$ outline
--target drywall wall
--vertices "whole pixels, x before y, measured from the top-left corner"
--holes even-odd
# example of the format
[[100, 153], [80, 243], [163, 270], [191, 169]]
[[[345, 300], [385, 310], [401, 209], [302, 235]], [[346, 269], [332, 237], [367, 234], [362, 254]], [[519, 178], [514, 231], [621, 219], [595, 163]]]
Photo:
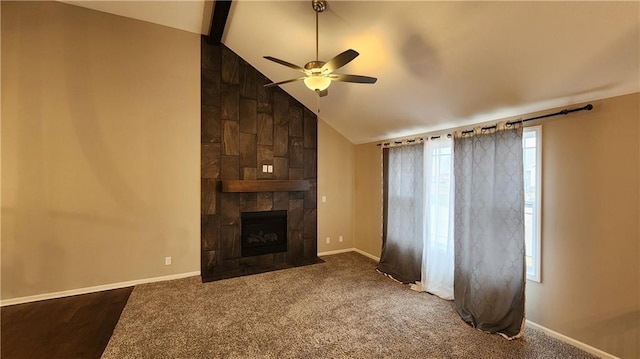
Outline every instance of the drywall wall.
[[640, 161], [638, 131], [640, 119], [640, 93], [593, 102], [593, 111], [576, 113], [566, 118], [555, 118], [542, 122], [543, 195], [542, 228], [542, 283], [527, 282], [527, 319], [622, 358], [640, 357], [640, 232], [638, 226], [640, 199], [638, 190]]
[[355, 224], [355, 248], [359, 249], [376, 257], [380, 258], [382, 246], [382, 155], [381, 148], [374, 143], [357, 145], [355, 149], [355, 193], [354, 202]]
[[[2, 300], [132, 280], [198, 271], [200, 259], [199, 191], [200, 147], [200, 35], [55, 2], [2, 2], [2, 126], [1, 131], [2, 153]], [[172, 264], [165, 267], [165, 256], [172, 256]]]
[[[318, 253], [349, 248], [353, 248], [355, 244], [353, 211], [354, 181], [354, 165], [355, 157], [354, 152], [355, 146], [348, 140], [324, 121], [318, 120], [318, 188], [317, 193], [318, 199], [317, 203], [318, 209]], [[330, 237], [330, 244], [326, 243], [326, 237]], [[343, 236], [343, 242], [339, 242], [339, 236]], [[327, 199], [323, 203], [323, 197]]]
[[[640, 229], [637, 222], [640, 217], [640, 150], [639, 145], [640, 93], [590, 102], [595, 106], [592, 111], [575, 113], [565, 117], [555, 117], [533, 123], [542, 125], [543, 191], [542, 207], [542, 283], [527, 281], [526, 313], [528, 319], [550, 329], [617, 356], [627, 358], [640, 357]], [[380, 154], [375, 144], [356, 145], [356, 188], [355, 195], [356, 247], [378, 257], [381, 243], [380, 218], [381, 197]], [[550, 109], [547, 113], [562, 109]]]

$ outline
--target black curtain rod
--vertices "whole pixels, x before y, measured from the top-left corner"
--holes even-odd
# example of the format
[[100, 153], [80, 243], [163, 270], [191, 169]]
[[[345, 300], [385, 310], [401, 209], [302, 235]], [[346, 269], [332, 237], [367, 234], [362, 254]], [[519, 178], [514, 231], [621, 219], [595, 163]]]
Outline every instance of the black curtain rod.
[[[552, 117], [560, 115], [566, 115], [573, 112], [581, 111], [585, 110], [589, 111], [593, 109], [593, 104], [588, 104], [583, 107], [574, 109], [565, 109], [561, 111], [553, 113], [534, 117], [515, 121], [510, 121], [505, 124], [509, 127], [514, 124], [526, 122], [544, 118]], [[481, 131], [496, 129], [497, 125], [482, 127]], [[473, 129], [460, 132], [464, 135], [465, 134], [473, 133], [474, 131]]]
[[583, 107], [569, 110], [566, 109], [555, 113], [543, 115], [526, 119], [517, 121], [513, 121], [507, 122], [513, 124], [517, 123], [530, 121], [538, 119], [556, 116], [561, 115], [566, 115], [573, 112], [581, 111], [585, 110], [590, 111], [594, 108], [592, 104], [588, 104]]
[[[526, 122], [560, 115], [566, 115], [573, 112], [583, 111], [585, 110], [590, 111], [594, 108], [592, 104], [588, 104], [583, 107], [574, 109], [565, 109], [561, 111], [555, 113], [547, 114], [530, 118], [519, 120], [506, 122], [506, 126], [510, 126], [514, 124]], [[497, 125], [488, 126], [480, 128], [482, 131], [496, 129]], [[465, 134], [473, 133], [474, 129], [470, 130], [462, 131], [463, 136]], [[377, 146], [381, 146], [383, 145], [387, 146], [392, 142], [378, 143]], [[429, 139], [435, 139], [440, 138], [440, 136], [433, 136]], [[401, 144], [403, 141], [395, 141], [394, 144]], [[408, 143], [416, 142], [414, 140], [409, 140]], [[447, 137], [451, 137], [451, 134], [447, 134]], [[422, 138], [419, 139], [422, 140]]]

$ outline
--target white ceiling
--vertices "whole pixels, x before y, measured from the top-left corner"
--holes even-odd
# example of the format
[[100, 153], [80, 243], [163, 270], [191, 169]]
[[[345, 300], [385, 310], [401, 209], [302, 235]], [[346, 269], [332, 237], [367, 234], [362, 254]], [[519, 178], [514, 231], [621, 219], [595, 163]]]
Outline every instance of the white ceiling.
[[[329, 95], [319, 100], [320, 117], [354, 143], [361, 143], [436, 131], [563, 106], [640, 91], [640, 2], [532, 2], [328, 1], [328, 10], [320, 15], [320, 59], [325, 61], [351, 47], [361, 55], [337, 72], [373, 76], [379, 78], [375, 85], [333, 83], [329, 89]], [[249, 1], [235, 0], [232, 5], [222, 42], [272, 80], [277, 81], [298, 77], [300, 73], [262, 58], [267, 54], [301, 66], [315, 57], [315, 14], [309, 1]], [[207, 33], [209, 17], [194, 10], [206, 8], [203, 1], [181, 1], [177, 2], [153, 2], [154, 12], [168, 12], [154, 20], [142, 19], [194, 32]], [[318, 109], [318, 98], [300, 82], [282, 85], [283, 89], [311, 109]], [[142, 18], [132, 10], [136, 5], [148, 6], [149, 2], [120, 2], [119, 15]], [[188, 23], [186, 13], [190, 13], [191, 25], [180, 26], [175, 23]]]

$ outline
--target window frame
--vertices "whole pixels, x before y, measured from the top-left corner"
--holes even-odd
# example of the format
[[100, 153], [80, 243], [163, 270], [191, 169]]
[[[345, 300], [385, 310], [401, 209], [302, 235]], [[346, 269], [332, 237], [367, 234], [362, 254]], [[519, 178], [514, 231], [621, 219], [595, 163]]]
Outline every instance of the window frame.
[[[535, 227], [533, 228], [532, 245], [532, 251], [531, 255], [532, 259], [532, 266], [534, 269], [534, 273], [530, 276], [525, 267], [525, 271], [527, 280], [542, 283], [542, 275], [541, 260], [542, 254], [541, 250], [542, 234], [542, 177], [542, 126], [540, 125], [534, 126], [524, 127], [522, 132], [535, 132], [536, 144], [536, 174], [535, 203], [536, 209], [534, 212]], [[523, 153], [524, 155], [525, 144], [524, 137], [523, 140]], [[524, 175], [524, 167], [523, 169], [523, 177]]]

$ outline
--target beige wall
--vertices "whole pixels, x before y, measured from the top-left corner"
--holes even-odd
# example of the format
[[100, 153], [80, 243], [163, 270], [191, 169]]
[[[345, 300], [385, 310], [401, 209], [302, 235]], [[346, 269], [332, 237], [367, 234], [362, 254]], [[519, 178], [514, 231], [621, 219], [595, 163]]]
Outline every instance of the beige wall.
[[[354, 247], [353, 190], [354, 186], [354, 145], [324, 121], [318, 120], [318, 213], [317, 217], [318, 235], [318, 252], [324, 252], [350, 248]], [[326, 243], [326, 237], [330, 237], [330, 244]], [[343, 236], [343, 242], [339, 242], [339, 236]], [[321, 202], [324, 195], [327, 202]]]
[[382, 243], [382, 156], [381, 149], [374, 143], [356, 145], [355, 152], [355, 170], [356, 174], [355, 181], [355, 199], [354, 203], [355, 215], [355, 248], [356, 248], [379, 258], [381, 253]]
[[[526, 310], [528, 319], [553, 330], [620, 357], [633, 358], [640, 356], [640, 229], [640, 176], [639, 121], [640, 93], [592, 102], [595, 110], [542, 120], [543, 158], [542, 283], [528, 281]], [[381, 185], [379, 149], [373, 144], [356, 145], [356, 192], [355, 197], [356, 247], [378, 256], [381, 243], [380, 227]]]
[[[54, 2], [2, 2], [2, 126], [1, 130], [2, 160], [1, 248], [2, 299], [6, 299], [199, 270], [199, 226], [200, 40], [199, 35]], [[164, 266], [165, 255], [174, 258], [171, 266]]]
[[636, 94], [593, 102], [595, 110], [573, 114], [566, 118], [557, 118], [543, 122], [542, 131], [543, 147], [542, 283], [527, 282], [527, 315], [530, 320], [620, 357], [633, 358], [640, 356], [640, 232], [638, 226], [640, 200], [638, 187], [640, 158], [639, 153], [640, 94]]

